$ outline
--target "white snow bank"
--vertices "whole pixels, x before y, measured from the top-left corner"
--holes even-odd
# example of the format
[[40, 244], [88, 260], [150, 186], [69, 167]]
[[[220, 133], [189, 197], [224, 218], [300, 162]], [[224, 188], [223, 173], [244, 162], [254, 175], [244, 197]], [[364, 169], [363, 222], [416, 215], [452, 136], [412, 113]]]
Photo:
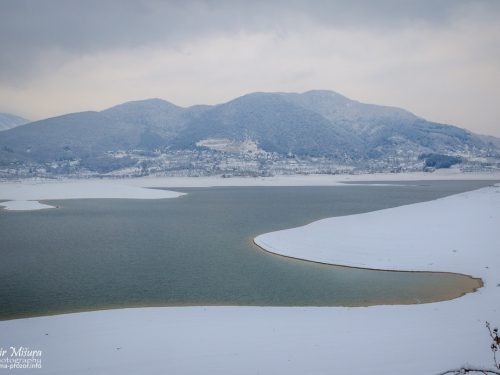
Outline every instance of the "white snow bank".
[[41, 202], [35, 201], [7, 201], [9, 202], [4, 202], [0, 203], [0, 206], [3, 206], [5, 210], [25, 211], [26, 210], [36, 210], [56, 208], [56, 207], [40, 203]]
[[[353, 308], [329, 307], [280, 308], [276, 307], [172, 307], [112, 310], [15, 320], [0, 322], [0, 345], [10, 354], [10, 347], [28, 347], [32, 350], [42, 350], [42, 369], [17, 370], [21, 374], [283, 374], [377, 374], [394, 375], [433, 374], [457, 367], [466, 362], [479, 366], [492, 367], [491, 340], [485, 327], [485, 320], [500, 326], [500, 230], [500, 188], [494, 187], [429, 202], [373, 213], [327, 220], [308, 226], [313, 229], [285, 231], [259, 237], [272, 240], [273, 250], [287, 252], [276, 238], [287, 242], [295, 256], [310, 259], [318, 256], [324, 261], [376, 268], [407, 269], [426, 269], [466, 273], [483, 279], [486, 285], [478, 291], [453, 300], [437, 303], [400, 306], [377, 306]], [[308, 246], [302, 249], [293, 245], [292, 238]]]
[[[24, 181], [16, 183], [4, 183], [0, 184], [0, 200], [25, 201], [53, 200], [66, 199], [84, 199], [107, 198], [134, 199], [156, 199], [175, 198], [185, 194], [171, 191], [149, 189], [106, 182], [94, 181], [50, 181], [42, 182]], [[28, 203], [8, 203], [9, 210], [20, 209], [28, 209]], [[48, 207], [37, 206], [33, 205], [31, 209], [39, 209]]]

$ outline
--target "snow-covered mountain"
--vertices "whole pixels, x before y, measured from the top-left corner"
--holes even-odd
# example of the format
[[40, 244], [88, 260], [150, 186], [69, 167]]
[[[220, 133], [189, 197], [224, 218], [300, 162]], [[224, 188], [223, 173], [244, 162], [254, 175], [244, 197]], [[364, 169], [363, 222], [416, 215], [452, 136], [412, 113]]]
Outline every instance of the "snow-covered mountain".
[[0, 131], [7, 130], [22, 125], [29, 123], [30, 121], [25, 119], [21, 117], [6, 113], [0, 113]]
[[302, 94], [292, 93], [252, 93], [215, 106], [200, 105], [184, 108], [160, 99], [152, 99], [125, 103], [103, 111], [75, 113], [35, 122], [0, 133], [0, 164], [46, 163], [61, 160], [87, 160], [99, 158], [101, 165], [109, 153], [131, 150], [181, 151], [210, 149], [212, 144], [239, 144], [252, 144], [254, 148], [269, 153], [291, 157], [325, 158], [343, 163], [359, 163], [404, 155], [416, 157], [421, 154], [439, 153], [449, 155], [465, 155], [471, 152], [498, 153], [498, 143], [494, 137], [481, 137], [461, 128], [430, 122], [403, 109], [362, 103], [352, 100], [332, 91], [314, 90]]

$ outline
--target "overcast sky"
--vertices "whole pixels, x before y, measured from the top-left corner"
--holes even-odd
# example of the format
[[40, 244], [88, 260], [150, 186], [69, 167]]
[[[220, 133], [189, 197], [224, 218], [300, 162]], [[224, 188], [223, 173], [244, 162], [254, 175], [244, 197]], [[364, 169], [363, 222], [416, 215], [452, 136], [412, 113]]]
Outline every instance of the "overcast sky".
[[251, 92], [303, 92], [314, 89], [329, 89], [361, 102], [401, 107], [429, 120], [463, 127], [478, 133], [500, 136], [500, 0], [417, 0], [299, 1], [289, 0], [243, 1], [65, 0], [0, 0], [0, 110], [35, 120], [77, 111], [100, 110], [128, 101], [157, 97], [184, 107], [196, 104], [219, 104]]

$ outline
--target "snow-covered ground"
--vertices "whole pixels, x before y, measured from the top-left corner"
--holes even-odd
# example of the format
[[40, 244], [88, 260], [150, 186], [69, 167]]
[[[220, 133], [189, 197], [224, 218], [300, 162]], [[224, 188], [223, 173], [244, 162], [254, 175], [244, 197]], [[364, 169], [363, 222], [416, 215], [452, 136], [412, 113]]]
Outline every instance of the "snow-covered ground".
[[11, 183], [0, 183], [0, 201], [5, 200], [0, 206], [4, 206], [6, 210], [32, 210], [53, 208], [55, 207], [36, 202], [42, 200], [106, 198], [137, 199], [156, 199], [175, 198], [185, 194], [171, 191], [148, 189], [120, 184], [98, 181], [64, 180], [66, 181], [27, 181]]
[[355, 175], [346, 174], [332, 175], [320, 174], [322, 175], [304, 175], [300, 174], [290, 175], [278, 175], [271, 177], [238, 177], [224, 178], [215, 176], [211, 177], [146, 177], [130, 179], [120, 179], [114, 180], [114, 183], [132, 186], [149, 187], [164, 187], [168, 188], [185, 187], [237, 186], [332, 186], [339, 185], [345, 182], [355, 182], [406, 181], [445, 180], [500, 180], [500, 173], [462, 173], [458, 168], [452, 168], [448, 169], [439, 169], [434, 172], [392, 173], [363, 174]]
[[351, 308], [335, 307], [239, 307], [223, 306], [201, 307], [165, 307], [112, 310], [23, 319], [0, 322], [0, 345], [6, 352], [0, 359], [10, 358], [11, 348], [27, 347], [31, 350], [41, 350], [41, 369], [17, 370], [16, 373], [77, 374], [370, 374], [434, 374], [468, 363], [492, 367], [491, 340], [485, 326], [485, 320], [500, 326], [500, 187], [496, 186], [424, 203], [364, 214], [323, 220], [304, 227], [260, 236], [254, 241], [275, 252], [300, 258], [363, 267], [402, 270], [424, 270], [457, 272], [482, 278], [484, 285], [478, 291], [450, 301], [429, 304], [397, 306], [378, 306]]

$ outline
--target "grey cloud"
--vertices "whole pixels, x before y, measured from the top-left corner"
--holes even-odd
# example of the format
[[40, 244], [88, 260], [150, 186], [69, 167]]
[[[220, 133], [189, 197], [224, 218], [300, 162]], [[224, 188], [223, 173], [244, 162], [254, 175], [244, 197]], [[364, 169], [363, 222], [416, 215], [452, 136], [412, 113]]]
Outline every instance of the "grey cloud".
[[319, 1], [292, 0], [266, 1], [223, 0], [219, 1], [99, 0], [43, 0], [39, 1], [19, 0], [0, 0], [0, 81], [13, 85], [34, 75], [43, 74], [44, 70], [56, 69], [70, 59], [88, 54], [159, 44], [166, 47], [179, 48], [184, 42], [196, 37], [225, 34], [232, 34], [242, 31], [250, 33], [273, 31], [283, 33], [313, 24], [337, 28], [373, 28], [393, 30], [417, 21], [425, 22], [431, 27], [444, 27], [465, 8], [473, 6], [485, 8], [487, 13], [498, 15], [500, 8], [500, 2], [486, 0], [473, 2], [464, 0], [422, 1], [389, 0]]

